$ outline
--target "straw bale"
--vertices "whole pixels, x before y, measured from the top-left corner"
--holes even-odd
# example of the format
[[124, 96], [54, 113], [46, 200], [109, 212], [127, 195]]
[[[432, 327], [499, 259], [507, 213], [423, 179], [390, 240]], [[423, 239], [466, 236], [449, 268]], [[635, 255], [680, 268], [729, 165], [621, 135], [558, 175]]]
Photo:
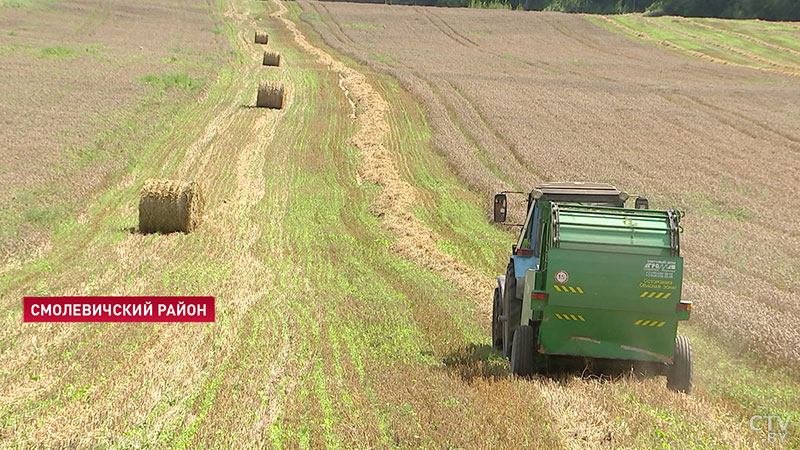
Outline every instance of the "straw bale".
[[145, 233], [193, 232], [199, 224], [201, 218], [204, 202], [199, 186], [196, 182], [192, 181], [161, 179], [147, 179], [142, 188], [139, 205], [139, 232]]
[[284, 86], [279, 83], [267, 81], [262, 81], [259, 83], [256, 106], [270, 108], [281, 109], [283, 105], [284, 90]]

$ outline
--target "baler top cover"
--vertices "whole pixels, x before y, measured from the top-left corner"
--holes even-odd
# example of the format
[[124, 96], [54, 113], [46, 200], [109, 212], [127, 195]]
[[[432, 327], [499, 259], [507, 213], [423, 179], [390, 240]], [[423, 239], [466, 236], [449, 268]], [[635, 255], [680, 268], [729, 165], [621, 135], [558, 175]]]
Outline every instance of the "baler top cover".
[[665, 256], [680, 256], [679, 226], [680, 212], [674, 211], [610, 208], [553, 203], [552, 208], [553, 232], [553, 247], [564, 249], [587, 250], [616, 253], [630, 253], [642, 255]]

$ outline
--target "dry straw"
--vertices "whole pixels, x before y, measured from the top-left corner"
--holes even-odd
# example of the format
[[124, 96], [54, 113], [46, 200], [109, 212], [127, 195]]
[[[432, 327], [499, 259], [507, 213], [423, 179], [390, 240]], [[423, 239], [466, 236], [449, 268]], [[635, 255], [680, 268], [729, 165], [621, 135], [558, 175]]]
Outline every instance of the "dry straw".
[[196, 229], [200, 221], [204, 204], [203, 198], [198, 183], [191, 181], [160, 179], [147, 179], [142, 188], [139, 206], [139, 232], [144, 233], [151, 233], [190, 232]]
[[255, 34], [255, 43], [260, 44], [267, 44], [268, 40], [268, 35], [266, 32], [262, 31], [256, 31]]
[[279, 66], [280, 64], [281, 56], [279, 52], [270, 50], [265, 50], [263, 57], [263, 65], [268, 66]]
[[270, 108], [281, 109], [283, 105], [284, 90], [284, 86], [279, 83], [267, 81], [262, 81], [259, 83], [256, 106]]

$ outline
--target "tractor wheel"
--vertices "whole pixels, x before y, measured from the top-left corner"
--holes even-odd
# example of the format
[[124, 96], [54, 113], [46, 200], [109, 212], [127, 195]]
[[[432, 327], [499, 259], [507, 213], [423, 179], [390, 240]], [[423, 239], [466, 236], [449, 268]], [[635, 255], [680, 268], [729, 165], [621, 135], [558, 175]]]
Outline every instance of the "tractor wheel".
[[679, 392], [690, 394], [692, 389], [693, 366], [692, 361], [691, 346], [689, 340], [684, 336], [677, 336], [676, 340], [674, 358], [673, 364], [668, 366], [667, 371], [667, 385], [668, 389]]
[[502, 301], [502, 313], [505, 318], [502, 322], [503, 326], [502, 332], [503, 342], [503, 351], [505, 356], [510, 358], [513, 345], [513, 339], [515, 331], [520, 324], [520, 320], [522, 308], [522, 300], [516, 297], [517, 283], [513, 261], [510, 261], [507, 270]]
[[529, 376], [534, 372], [535, 342], [534, 329], [530, 326], [520, 326], [515, 330], [511, 354], [511, 370], [515, 375], [522, 376]]
[[502, 350], [503, 344], [503, 323], [501, 319], [502, 313], [502, 300], [499, 288], [495, 288], [494, 293], [492, 319], [492, 344], [495, 349]]

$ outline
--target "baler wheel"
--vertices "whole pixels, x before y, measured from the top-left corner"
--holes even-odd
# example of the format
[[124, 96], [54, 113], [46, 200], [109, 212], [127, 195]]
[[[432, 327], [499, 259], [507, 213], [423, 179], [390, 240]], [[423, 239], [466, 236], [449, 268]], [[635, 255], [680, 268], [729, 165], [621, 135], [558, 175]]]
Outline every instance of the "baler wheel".
[[494, 293], [492, 320], [492, 343], [494, 348], [501, 351], [503, 347], [503, 323], [501, 319], [502, 313], [502, 300], [500, 290], [499, 288], [495, 288]]
[[522, 376], [528, 376], [532, 374], [534, 370], [534, 365], [535, 339], [533, 327], [527, 325], [517, 327], [514, 336], [511, 353], [511, 370], [515, 375]]
[[674, 361], [672, 365], [668, 366], [667, 377], [667, 385], [668, 389], [679, 392], [690, 394], [692, 389], [693, 368], [691, 346], [687, 337], [683, 336], [677, 336], [675, 346]]

